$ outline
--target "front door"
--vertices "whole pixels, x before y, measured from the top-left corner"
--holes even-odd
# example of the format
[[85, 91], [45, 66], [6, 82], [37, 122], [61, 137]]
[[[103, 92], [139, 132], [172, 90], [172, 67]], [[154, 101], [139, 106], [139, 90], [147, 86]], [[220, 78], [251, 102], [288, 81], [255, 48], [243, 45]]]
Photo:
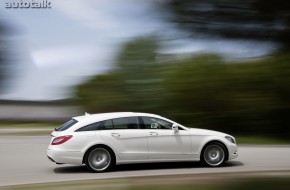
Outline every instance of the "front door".
[[144, 127], [147, 134], [149, 154], [149, 159], [152, 160], [188, 160], [192, 158], [191, 143], [190, 133], [186, 130], [181, 128], [178, 131], [172, 130], [173, 123], [158, 118], [148, 117], [142, 117], [145, 126]]

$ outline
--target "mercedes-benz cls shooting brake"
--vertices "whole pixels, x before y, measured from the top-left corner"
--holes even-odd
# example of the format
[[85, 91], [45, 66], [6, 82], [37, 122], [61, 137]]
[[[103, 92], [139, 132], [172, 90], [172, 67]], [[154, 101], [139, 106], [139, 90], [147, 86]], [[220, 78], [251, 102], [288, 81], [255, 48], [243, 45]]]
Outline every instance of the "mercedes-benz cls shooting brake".
[[202, 129], [188, 128], [171, 120], [157, 115], [144, 113], [122, 112], [117, 113], [87, 114], [86, 115], [75, 117], [53, 131], [51, 141], [47, 151], [48, 158], [55, 163], [85, 165], [91, 170], [95, 172], [101, 172], [109, 170], [116, 164], [159, 162], [194, 161], [200, 161], [206, 166], [210, 166], [214, 167], [222, 165], [226, 161], [238, 157], [236, 141], [234, 137], [224, 133]]

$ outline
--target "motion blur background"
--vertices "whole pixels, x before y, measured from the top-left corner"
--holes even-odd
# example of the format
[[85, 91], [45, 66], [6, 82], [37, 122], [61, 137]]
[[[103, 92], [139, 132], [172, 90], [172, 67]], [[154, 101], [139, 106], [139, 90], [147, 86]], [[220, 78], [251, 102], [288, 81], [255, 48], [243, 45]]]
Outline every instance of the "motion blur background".
[[20, 126], [25, 123], [29, 126], [52, 126], [57, 125], [73, 116], [88, 112], [93, 113], [117, 111], [130, 111], [156, 113], [190, 127], [205, 128], [223, 131], [247, 140], [260, 138], [268, 139], [269, 143], [280, 141], [289, 142], [290, 122], [290, 53], [290, 2], [286, 0], [149, 0], [144, 1], [126, 0], [97, 0], [51, 0], [51, 9], [6, 9], [3, 0], [0, 7], [0, 127]]
[[[52, 8], [44, 9], [5, 8], [5, 2], [32, 2], [28, 0], [0, 0], [0, 138], [1, 142], [0, 189], [97, 189], [162, 189], [171, 190], [180, 189], [289, 189], [289, 174], [287, 160], [289, 154], [290, 112], [290, 0], [112, 0], [50, 0]], [[91, 113], [118, 111], [130, 111], [155, 113], [169, 118], [189, 127], [203, 128], [226, 132], [235, 136], [240, 148], [240, 155], [238, 159], [229, 163], [227, 167], [212, 169], [186, 165], [184, 171], [178, 165], [170, 164], [163, 168], [143, 166], [144, 173], [157, 176], [126, 179], [112, 179], [102, 180], [106, 174], [87, 174], [87, 170], [82, 167], [62, 166], [51, 165], [45, 157], [45, 152], [51, 130], [75, 115], [83, 115], [85, 111]], [[12, 186], [1, 187], [4, 184], [15, 184], [30, 183], [24, 179], [39, 183], [42, 176], [47, 181], [74, 179], [90, 179], [95, 178], [99, 180]], [[162, 173], [179, 171], [184, 172], [202, 172], [195, 175], [177, 175], [156, 177]], [[126, 169], [111, 174], [126, 176]], [[142, 171], [131, 172], [129, 168], [128, 174], [142, 176]], [[261, 150], [265, 154], [258, 155]]]

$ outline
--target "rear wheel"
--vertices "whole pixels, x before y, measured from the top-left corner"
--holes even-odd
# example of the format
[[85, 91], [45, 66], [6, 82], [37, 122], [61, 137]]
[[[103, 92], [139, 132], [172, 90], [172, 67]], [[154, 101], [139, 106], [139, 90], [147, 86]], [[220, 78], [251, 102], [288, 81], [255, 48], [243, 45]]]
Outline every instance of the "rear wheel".
[[94, 172], [104, 172], [109, 170], [115, 163], [115, 158], [112, 151], [109, 149], [105, 147], [95, 147], [87, 154], [86, 158], [85, 163], [88, 168], [89, 169]]
[[216, 167], [220, 166], [225, 162], [226, 158], [226, 148], [221, 143], [217, 142], [213, 142], [205, 146], [202, 152], [201, 156], [201, 160], [204, 165], [212, 167]]

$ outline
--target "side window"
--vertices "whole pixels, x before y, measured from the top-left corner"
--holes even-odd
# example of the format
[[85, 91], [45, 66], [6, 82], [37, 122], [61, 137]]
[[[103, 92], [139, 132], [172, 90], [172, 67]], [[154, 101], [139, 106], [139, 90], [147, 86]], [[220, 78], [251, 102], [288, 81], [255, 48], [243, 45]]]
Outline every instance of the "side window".
[[104, 121], [103, 125], [103, 129], [106, 130], [114, 129], [113, 128], [113, 124], [112, 120], [107, 120], [105, 121]]
[[137, 129], [139, 128], [138, 119], [137, 117], [124, 117], [126, 118], [121, 118], [113, 119], [114, 130], [115, 129]]
[[173, 123], [160, 119], [156, 118], [148, 117], [142, 117], [145, 127], [145, 129], [172, 129], [172, 127]]
[[103, 122], [96, 122], [98, 123], [93, 123], [80, 128], [75, 131], [75, 132], [84, 131], [90, 131], [101, 130], [103, 128], [102, 125]]

